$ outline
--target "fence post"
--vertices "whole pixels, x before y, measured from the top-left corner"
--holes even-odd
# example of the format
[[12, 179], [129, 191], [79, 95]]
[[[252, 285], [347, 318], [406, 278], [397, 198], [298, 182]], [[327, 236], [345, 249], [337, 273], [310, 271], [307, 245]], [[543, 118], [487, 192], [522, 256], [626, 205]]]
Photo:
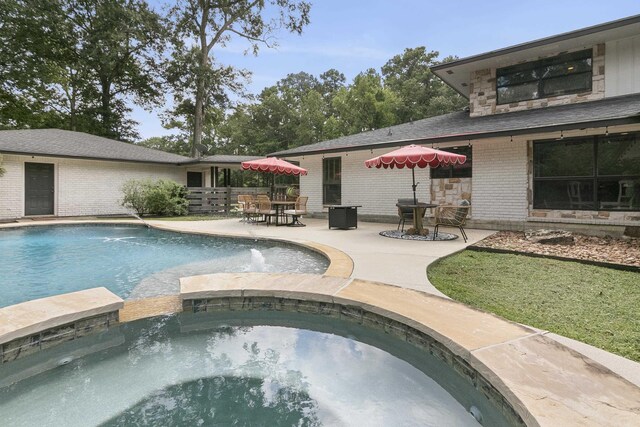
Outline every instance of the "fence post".
[[231, 207], [231, 188], [232, 187], [228, 186], [226, 188], [225, 212], [228, 217], [230, 215]]

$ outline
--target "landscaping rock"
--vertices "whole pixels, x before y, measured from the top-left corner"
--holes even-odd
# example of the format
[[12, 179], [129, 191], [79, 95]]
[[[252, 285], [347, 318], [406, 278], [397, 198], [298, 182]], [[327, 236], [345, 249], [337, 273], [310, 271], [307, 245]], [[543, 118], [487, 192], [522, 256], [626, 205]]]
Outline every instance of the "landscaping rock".
[[618, 239], [608, 237], [604, 238], [577, 234], [572, 235], [575, 241], [575, 245], [544, 245], [536, 243], [526, 237], [543, 234], [539, 231], [528, 234], [503, 231], [495, 234], [477, 243], [476, 246], [510, 250], [520, 252], [554, 256], [635, 266], [640, 267], [640, 238], [629, 237]]
[[538, 231], [527, 233], [526, 238], [533, 243], [543, 244], [562, 245], [575, 245], [575, 239], [573, 235], [569, 232], [561, 231], [539, 230]]

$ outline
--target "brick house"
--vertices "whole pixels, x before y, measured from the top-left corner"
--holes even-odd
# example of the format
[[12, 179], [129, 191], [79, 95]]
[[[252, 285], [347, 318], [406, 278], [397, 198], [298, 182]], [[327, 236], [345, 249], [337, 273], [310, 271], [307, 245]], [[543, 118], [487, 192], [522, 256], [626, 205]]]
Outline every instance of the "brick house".
[[310, 172], [300, 180], [301, 192], [309, 196], [308, 209], [317, 215], [325, 212], [328, 204], [358, 204], [363, 217], [389, 220], [396, 217], [396, 199], [411, 196], [411, 174], [406, 170], [365, 169], [364, 161], [398, 147], [414, 143], [467, 154], [469, 162], [457, 168], [415, 170], [420, 201], [449, 205], [467, 197], [472, 201], [471, 226], [518, 230], [553, 226], [614, 232], [640, 226], [640, 15], [627, 18], [462, 59], [432, 67], [435, 74], [470, 101], [466, 110], [308, 145], [272, 154], [297, 161]]
[[0, 153], [3, 157], [2, 165], [7, 172], [0, 179], [0, 220], [36, 216], [61, 216], [110, 215], [127, 214], [128, 210], [121, 206], [122, 184], [130, 179], [167, 179], [194, 187], [225, 185], [217, 182], [218, 173], [239, 167], [240, 162], [257, 158], [253, 156], [231, 156], [219, 155], [195, 159], [83, 133], [53, 129], [13, 130], [0, 131]]

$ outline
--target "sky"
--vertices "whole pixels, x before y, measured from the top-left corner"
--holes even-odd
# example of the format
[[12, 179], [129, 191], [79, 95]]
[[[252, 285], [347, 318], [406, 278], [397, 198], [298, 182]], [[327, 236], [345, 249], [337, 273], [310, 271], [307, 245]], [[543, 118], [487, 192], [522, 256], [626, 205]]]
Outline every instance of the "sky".
[[[334, 68], [344, 73], [348, 83], [360, 72], [370, 68], [380, 69], [387, 61], [407, 48], [426, 46], [428, 50], [439, 51], [441, 59], [452, 54], [461, 58], [630, 16], [640, 14], [640, 0], [542, 0], [523, 2], [515, 0], [472, 1], [468, 0], [310, 0], [313, 4], [311, 10], [311, 22], [300, 36], [282, 32], [277, 35], [278, 48], [262, 48], [258, 56], [244, 54], [247, 44], [240, 40], [234, 40], [225, 48], [214, 51], [217, 61], [252, 71], [252, 80], [248, 87], [250, 93], [258, 94], [264, 88], [273, 85], [288, 74], [304, 71], [316, 76], [329, 69]], [[158, 115], [162, 108], [149, 112], [135, 107], [133, 118], [140, 123], [138, 130], [143, 139], [173, 132], [162, 128]]]

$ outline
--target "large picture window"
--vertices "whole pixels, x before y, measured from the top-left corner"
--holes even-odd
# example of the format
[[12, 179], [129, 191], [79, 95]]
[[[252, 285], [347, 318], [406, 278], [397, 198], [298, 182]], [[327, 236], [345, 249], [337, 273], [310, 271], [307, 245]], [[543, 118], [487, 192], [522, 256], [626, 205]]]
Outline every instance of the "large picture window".
[[640, 132], [626, 135], [612, 135], [548, 141], [536, 141], [533, 146], [534, 164], [534, 209], [605, 210], [640, 210]]
[[528, 100], [544, 98], [566, 94], [592, 91], [592, 49], [580, 51], [564, 54], [549, 58], [497, 69], [496, 76], [497, 104], [505, 104]]
[[323, 204], [328, 205], [341, 204], [341, 157], [323, 158]]
[[461, 165], [446, 166], [430, 169], [431, 177], [433, 179], [448, 178], [472, 178], [472, 146], [461, 146], [457, 147], [442, 148], [439, 150], [463, 155], [467, 158], [465, 163]]

